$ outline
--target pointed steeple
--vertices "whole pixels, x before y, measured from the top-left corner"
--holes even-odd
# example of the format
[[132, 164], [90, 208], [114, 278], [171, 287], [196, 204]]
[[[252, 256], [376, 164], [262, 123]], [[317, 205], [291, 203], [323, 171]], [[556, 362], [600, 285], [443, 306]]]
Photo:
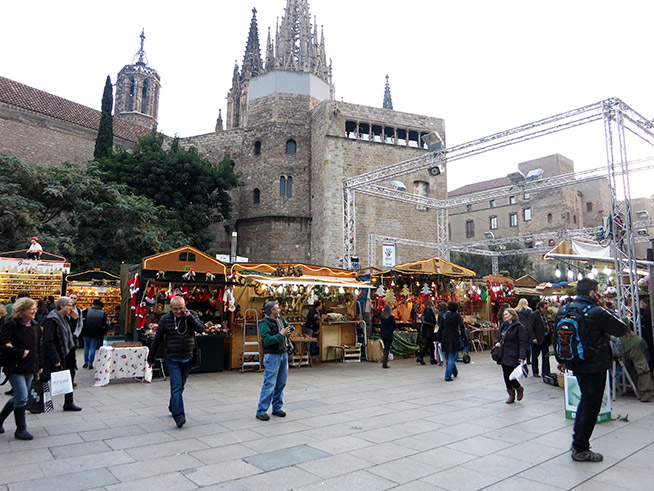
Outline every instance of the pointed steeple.
[[393, 105], [391, 95], [389, 81], [389, 77], [390, 76], [386, 75], [386, 81], [384, 93], [383, 108], [386, 109], [393, 109]]
[[268, 27], [268, 33], [266, 45], [266, 55], [265, 66], [264, 70], [267, 71], [274, 69], [274, 47], [272, 42], [271, 37], [270, 27]]
[[216, 133], [223, 131], [223, 121], [221, 111], [221, 109], [219, 109], [219, 115], [217, 119], [215, 130]]
[[148, 61], [144, 49], [144, 43], [145, 37], [144, 32], [144, 28], [142, 28], [142, 32], [140, 35], [140, 48], [134, 56], [131, 64], [144, 65], [148, 65]]
[[263, 72], [263, 64], [260, 47], [256, 14], [257, 13], [256, 8], [252, 8], [252, 13], [253, 13], [250, 26], [248, 38], [243, 61], [243, 65], [241, 75], [241, 79], [249, 79]]

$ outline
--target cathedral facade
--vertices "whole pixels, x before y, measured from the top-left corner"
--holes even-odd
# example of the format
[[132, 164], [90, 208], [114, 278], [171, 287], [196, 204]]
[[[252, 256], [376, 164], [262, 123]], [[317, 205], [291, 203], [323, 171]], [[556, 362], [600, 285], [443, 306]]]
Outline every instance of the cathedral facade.
[[[228, 154], [244, 185], [232, 193], [235, 211], [233, 219], [216, 229], [216, 248], [226, 250], [233, 231], [238, 233], [238, 254], [252, 261], [283, 262], [305, 262], [335, 266], [342, 265], [343, 234], [342, 179], [425, 154], [421, 135], [436, 131], [445, 139], [444, 120], [394, 111], [387, 80], [381, 109], [335, 101], [331, 62], [327, 63], [325, 35], [312, 23], [307, 0], [287, 0], [285, 13], [273, 38], [269, 32], [262, 57], [255, 9], [250, 25], [242, 66], [235, 66], [228, 96], [225, 130], [220, 117], [215, 132], [182, 139], [182, 145], [193, 145], [211, 160], [218, 161]], [[356, 231], [359, 257], [362, 265], [367, 265], [369, 233], [435, 242], [435, 212], [404, 204], [363, 196], [356, 196]], [[403, 177], [406, 189], [442, 199], [446, 197], [446, 175], [432, 177], [425, 171]], [[398, 261], [407, 261], [434, 255], [433, 250], [403, 248]]]

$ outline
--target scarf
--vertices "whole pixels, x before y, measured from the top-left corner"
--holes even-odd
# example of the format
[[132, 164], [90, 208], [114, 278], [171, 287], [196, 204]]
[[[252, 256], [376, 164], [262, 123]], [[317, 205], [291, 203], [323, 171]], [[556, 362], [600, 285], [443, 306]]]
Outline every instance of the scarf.
[[62, 340], [64, 345], [65, 352], [68, 353], [73, 349], [74, 345], [73, 335], [67, 322], [61, 315], [59, 311], [55, 309], [48, 314], [47, 318], [53, 319], [56, 323]]

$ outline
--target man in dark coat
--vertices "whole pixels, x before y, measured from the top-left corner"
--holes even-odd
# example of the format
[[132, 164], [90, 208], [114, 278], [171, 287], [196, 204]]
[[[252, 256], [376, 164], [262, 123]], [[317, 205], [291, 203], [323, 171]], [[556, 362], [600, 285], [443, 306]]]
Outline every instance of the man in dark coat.
[[186, 381], [191, 369], [191, 361], [195, 344], [195, 334], [204, 332], [205, 327], [195, 312], [187, 309], [183, 297], [178, 295], [171, 300], [171, 312], [163, 316], [158, 324], [157, 331], [148, 355], [148, 362], [151, 368], [154, 364], [156, 354], [165, 337], [167, 341], [165, 353], [166, 367], [169, 374], [171, 395], [168, 408], [172, 415], [179, 429], [186, 423], [183, 399], [182, 395]]
[[586, 307], [591, 307], [584, 316], [584, 325], [588, 338], [588, 346], [593, 348], [594, 354], [590, 359], [581, 361], [571, 361], [564, 364], [559, 360], [558, 369], [562, 371], [567, 368], [572, 370], [578, 382], [581, 394], [581, 398], [577, 409], [573, 432], [573, 439], [571, 456], [574, 461], [598, 462], [603, 460], [602, 454], [591, 451], [589, 442], [600, 411], [606, 383], [607, 373], [612, 361], [612, 351], [609, 343], [610, 335], [620, 337], [626, 334], [627, 326], [613, 313], [606, 308], [606, 304], [603, 298], [597, 291], [598, 285], [597, 281], [587, 278], [582, 278], [577, 285], [577, 296], [572, 303], [564, 306], [557, 312], [556, 323], [567, 315], [569, 308], [573, 307], [582, 310]]
[[435, 335], [434, 330], [437, 322], [434, 310], [434, 305], [432, 300], [427, 300], [425, 303], [425, 309], [421, 317], [421, 334], [425, 341], [424, 346], [419, 350], [416, 361], [422, 365], [425, 365], [423, 358], [425, 354], [430, 353], [430, 364], [436, 364], [435, 353], [435, 345], [434, 347]]
[[539, 377], [538, 357], [540, 352], [542, 359], [542, 376], [551, 374], [549, 359], [549, 349], [551, 342], [551, 337], [549, 325], [546, 317], [548, 308], [548, 303], [544, 301], [540, 301], [535, 309], [529, 316], [526, 327], [528, 335], [528, 342], [531, 343], [531, 359], [533, 376]]
[[108, 329], [108, 319], [106, 314], [103, 309], [103, 302], [99, 299], [94, 299], [91, 308], [85, 310], [82, 315], [83, 321], [83, 326], [81, 331], [81, 335], [84, 345], [84, 363], [83, 368], [93, 369], [93, 363], [96, 351], [101, 344], [104, 336]]
[[451, 301], [447, 304], [448, 311], [443, 315], [436, 338], [441, 344], [447, 359], [447, 363], [445, 373], [445, 381], [451, 381], [458, 376], [458, 370], [456, 366], [456, 358], [461, 348], [461, 343], [465, 336], [465, 326], [462, 316], [458, 313], [459, 303]]

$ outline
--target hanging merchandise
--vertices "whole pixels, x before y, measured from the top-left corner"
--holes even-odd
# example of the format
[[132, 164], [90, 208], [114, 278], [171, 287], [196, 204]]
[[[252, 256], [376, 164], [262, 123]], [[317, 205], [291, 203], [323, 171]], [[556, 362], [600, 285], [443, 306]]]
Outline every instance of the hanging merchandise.
[[131, 299], [131, 310], [135, 310], [137, 306], [138, 299], [137, 299], [140, 288], [139, 283], [139, 274], [135, 273], [133, 278], [128, 283], [129, 291]]
[[195, 273], [194, 269], [190, 269], [188, 272], [182, 275], [182, 278], [188, 281], [194, 281], [195, 279]]
[[385, 297], [385, 301], [390, 304], [393, 304], [397, 302], [397, 299], [391, 287], [387, 289]]
[[406, 296], [412, 295], [409, 289], [407, 284], [404, 284], [401, 291], [401, 295]]
[[227, 307], [229, 311], [234, 312], [236, 309], [235, 301], [233, 293], [231, 286], [230, 288], [226, 288], [223, 297], [223, 302]]
[[431, 295], [432, 293], [432, 292], [429, 288], [428, 284], [426, 283], [424, 283], [423, 287], [420, 293], [426, 295]]
[[146, 302], [142, 302], [135, 308], [135, 313], [137, 328], [139, 331], [145, 327], [146, 319], [148, 315], [148, 308]]
[[148, 289], [145, 296], [145, 302], [149, 303], [150, 304], [154, 304], [155, 302], [155, 290], [152, 286], [148, 288]]
[[379, 297], [385, 297], [386, 295], [386, 290], [382, 284], [376, 291], [376, 295]]

